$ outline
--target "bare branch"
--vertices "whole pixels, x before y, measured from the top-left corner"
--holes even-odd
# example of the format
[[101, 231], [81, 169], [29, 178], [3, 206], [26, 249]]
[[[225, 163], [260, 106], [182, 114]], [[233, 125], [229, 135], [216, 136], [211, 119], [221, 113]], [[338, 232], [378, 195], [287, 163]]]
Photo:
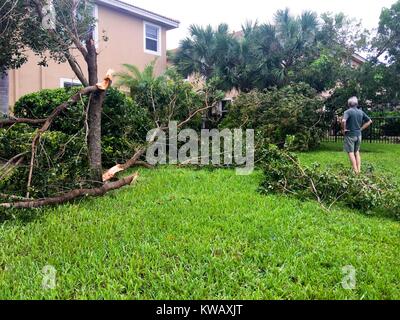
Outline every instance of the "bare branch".
[[0, 207], [6, 208], [25, 209], [37, 208], [45, 206], [56, 205], [68, 202], [81, 197], [89, 197], [87, 196], [95, 197], [102, 196], [108, 192], [118, 189], [131, 184], [137, 181], [139, 174], [135, 172], [135, 174], [112, 183], [108, 183], [98, 188], [90, 189], [78, 189], [56, 197], [43, 199], [39, 200], [26, 201], [6, 203], [0, 203]]

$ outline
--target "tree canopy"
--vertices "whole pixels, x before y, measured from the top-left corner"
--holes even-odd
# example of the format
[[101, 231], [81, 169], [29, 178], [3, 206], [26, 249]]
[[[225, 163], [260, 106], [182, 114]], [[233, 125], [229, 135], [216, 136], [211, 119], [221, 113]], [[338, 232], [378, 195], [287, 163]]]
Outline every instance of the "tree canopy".
[[298, 16], [292, 16], [288, 8], [276, 12], [272, 23], [245, 22], [240, 32], [230, 32], [227, 24], [221, 24], [215, 30], [210, 26], [203, 27], [194, 25], [190, 27], [190, 36], [183, 40], [173, 60], [182, 75], [187, 76], [193, 73], [198, 73], [206, 78], [217, 77], [221, 79], [221, 89], [236, 88], [242, 91], [250, 91], [255, 88], [262, 89], [274, 86], [280, 87], [292, 82], [306, 82], [319, 91], [323, 91], [335, 85], [342, 75], [342, 69], [346, 67], [342, 61], [348, 61], [353, 53], [365, 43], [366, 36], [362, 29], [360, 24], [342, 14], [324, 14], [319, 17], [315, 12], [307, 11]]

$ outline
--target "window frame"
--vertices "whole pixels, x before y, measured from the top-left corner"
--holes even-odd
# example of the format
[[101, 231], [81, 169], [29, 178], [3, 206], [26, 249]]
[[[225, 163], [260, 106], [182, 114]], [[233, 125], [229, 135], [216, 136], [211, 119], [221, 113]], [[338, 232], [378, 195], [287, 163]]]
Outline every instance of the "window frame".
[[[143, 24], [144, 44], [144, 52], [148, 54], [150, 54], [160, 56], [162, 55], [162, 27], [158, 25], [146, 21], [145, 20]], [[146, 44], [147, 37], [146, 32], [146, 26], [150, 26], [156, 28], [157, 28], [158, 32], [157, 47], [157, 51], [154, 51], [147, 49]], [[150, 40], [154, 40], [155, 42], [155, 38]]]
[[72, 84], [72, 86], [70, 87], [77, 86], [82, 86], [82, 83], [78, 80], [73, 79], [69, 78], [60, 78], [60, 88], [68, 88], [66, 87], [65, 86], [66, 83]]

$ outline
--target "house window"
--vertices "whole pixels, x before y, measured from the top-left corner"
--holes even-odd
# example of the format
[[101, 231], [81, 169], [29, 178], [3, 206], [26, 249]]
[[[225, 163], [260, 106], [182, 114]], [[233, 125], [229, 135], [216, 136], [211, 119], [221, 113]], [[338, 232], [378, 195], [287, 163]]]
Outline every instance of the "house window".
[[81, 82], [78, 80], [63, 78], [61, 78], [60, 81], [60, 88], [67, 88], [78, 87], [82, 86]]
[[144, 36], [145, 48], [145, 52], [160, 55], [161, 53], [161, 28], [158, 26], [152, 24], [146, 23], [144, 23]]

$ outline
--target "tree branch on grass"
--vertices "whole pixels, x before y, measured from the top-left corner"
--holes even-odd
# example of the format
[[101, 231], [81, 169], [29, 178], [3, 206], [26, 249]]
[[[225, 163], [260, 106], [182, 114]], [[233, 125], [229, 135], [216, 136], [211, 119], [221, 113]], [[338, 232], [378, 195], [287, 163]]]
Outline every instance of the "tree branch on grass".
[[77, 189], [59, 196], [55, 197], [38, 200], [25, 200], [18, 202], [0, 203], [0, 208], [29, 209], [37, 208], [46, 206], [57, 205], [72, 201], [78, 198], [83, 197], [95, 197], [102, 196], [107, 193], [114, 190], [119, 189], [125, 186], [130, 185], [137, 181], [140, 174], [136, 173], [130, 176], [119, 180], [115, 182], [105, 184], [99, 188], [89, 189]]

